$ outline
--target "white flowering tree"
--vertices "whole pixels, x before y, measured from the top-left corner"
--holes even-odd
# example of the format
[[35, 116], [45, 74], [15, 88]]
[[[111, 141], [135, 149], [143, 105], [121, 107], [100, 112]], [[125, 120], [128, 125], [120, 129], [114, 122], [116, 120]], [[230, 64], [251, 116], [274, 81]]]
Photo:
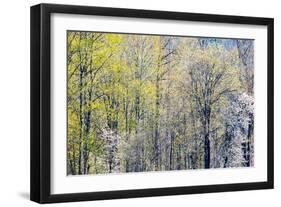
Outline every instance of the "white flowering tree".
[[240, 94], [230, 94], [228, 97], [230, 102], [230, 106], [224, 110], [225, 131], [223, 144], [221, 150], [221, 164], [224, 167], [232, 167], [253, 166], [253, 152], [254, 148], [253, 143], [254, 113], [254, 98], [244, 93]]
[[108, 165], [108, 169], [109, 173], [119, 172], [120, 162], [118, 154], [118, 147], [120, 140], [120, 136], [116, 133], [109, 129], [104, 129], [102, 130], [102, 134], [101, 136], [104, 142], [104, 146], [105, 156], [104, 156], [106, 164]]

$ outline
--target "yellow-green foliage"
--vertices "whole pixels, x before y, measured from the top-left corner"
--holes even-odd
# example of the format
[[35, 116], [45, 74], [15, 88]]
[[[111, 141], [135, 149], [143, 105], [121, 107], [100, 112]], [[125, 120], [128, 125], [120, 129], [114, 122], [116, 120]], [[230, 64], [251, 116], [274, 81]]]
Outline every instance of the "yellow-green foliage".
[[[171, 152], [169, 147], [175, 148], [173, 152], [182, 159], [194, 151], [194, 140], [198, 138], [197, 148], [202, 142], [202, 127], [204, 123], [202, 119], [203, 108], [208, 104], [213, 112], [211, 116], [212, 122], [211, 128], [218, 129], [218, 137], [222, 136], [224, 132], [220, 109], [229, 107], [228, 93], [245, 91], [245, 87], [241, 81], [241, 61], [236, 47], [226, 47], [223, 43], [217, 44], [211, 43], [205, 46], [200, 46], [198, 38], [191, 38], [145, 35], [135, 35], [73, 31], [67, 33], [67, 96], [67, 106], [68, 168], [68, 174], [80, 174], [112, 172], [112, 167], [116, 172], [135, 171], [144, 171], [176, 168], [176, 158], [169, 161]], [[110, 152], [108, 145], [112, 147], [105, 137], [105, 132], [120, 139], [116, 144], [118, 150]], [[170, 144], [161, 148], [162, 157], [159, 165], [155, 160], [155, 146], [156, 142]], [[197, 151], [198, 159], [196, 164], [198, 168], [202, 167], [202, 148]], [[132, 168], [134, 162], [140, 162], [139, 167]], [[177, 168], [183, 168], [184, 164], [178, 164]]]

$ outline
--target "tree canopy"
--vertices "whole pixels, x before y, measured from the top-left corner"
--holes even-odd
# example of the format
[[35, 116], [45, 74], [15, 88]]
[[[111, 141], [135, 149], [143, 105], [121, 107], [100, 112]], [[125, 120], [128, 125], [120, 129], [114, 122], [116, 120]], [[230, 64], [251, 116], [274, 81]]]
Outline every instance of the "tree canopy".
[[67, 175], [130, 172], [199, 169], [237, 167], [249, 167], [254, 165], [254, 94], [253, 90], [254, 80], [254, 53], [253, 40], [166, 36], [69, 31], [67, 35], [67, 148]]

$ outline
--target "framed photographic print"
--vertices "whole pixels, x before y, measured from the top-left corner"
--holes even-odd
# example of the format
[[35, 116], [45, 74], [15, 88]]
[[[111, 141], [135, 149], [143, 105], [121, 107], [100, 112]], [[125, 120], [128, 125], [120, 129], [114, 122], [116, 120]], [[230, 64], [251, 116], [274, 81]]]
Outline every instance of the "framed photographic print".
[[31, 200], [41, 203], [63, 202], [201, 193], [273, 188], [273, 19], [269, 18], [233, 16], [156, 11], [46, 4], [31, 6]]

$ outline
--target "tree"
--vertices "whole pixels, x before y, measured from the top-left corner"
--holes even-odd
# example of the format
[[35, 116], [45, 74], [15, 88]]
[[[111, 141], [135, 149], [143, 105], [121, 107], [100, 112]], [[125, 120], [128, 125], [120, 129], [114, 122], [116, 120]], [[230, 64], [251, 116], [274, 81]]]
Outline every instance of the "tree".
[[248, 133], [250, 130], [253, 134], [252, 128], [254, 123], [254, 116], [253, 118], [254, 110], [254, 98], [244, 93], [241, 94], [229, 94], [228, 98], [231, 103], [229, 107], [225, 109], [224, 114], [224, 120], [226, 128], [225, 139], [224, 143], [222, 147], [221, 157], [223, 158], [223, 167], [233, 167], [252, 166], [253, 164], [252, 149], [253, 151], [253, 141], [249, 141], [249, 136], [253, 135]]
[[228, 51], [220, 47], [210, 45], [203, 47], [205, 48], [200, 47], [193, 52], [194, 56], [191, 58], [195, 58], [190, 67], [190, 76], [191, 80], [190, 89], [191, 96], [195, 104], [196, 110], [198, 112], [200, 121], [202, 126], [202, 133], [204, 145], [204, 168], [211, 168], [211, 150], [210, 135], [212, 132], [212, 119], [214, 118], [216, 111], [221, 104], [222, 99], [229, 93], [236, 90], [237, 81], [234, 77], [236, 71], [235, 65], [232, 64], [233, 55], [232, 51]]
[[254, 120], [253, 87], [254, 74], [253, 55], [253, 40], [243, 40], [147, 35], [88, 32], [67, 32], [67, 39], [67, 122], [67, 173], [72, 175], [89, 174], [194, 169], [225, 167], [248, 167], [254, 165], [253, 160], [254, 153], [253, 142]]

